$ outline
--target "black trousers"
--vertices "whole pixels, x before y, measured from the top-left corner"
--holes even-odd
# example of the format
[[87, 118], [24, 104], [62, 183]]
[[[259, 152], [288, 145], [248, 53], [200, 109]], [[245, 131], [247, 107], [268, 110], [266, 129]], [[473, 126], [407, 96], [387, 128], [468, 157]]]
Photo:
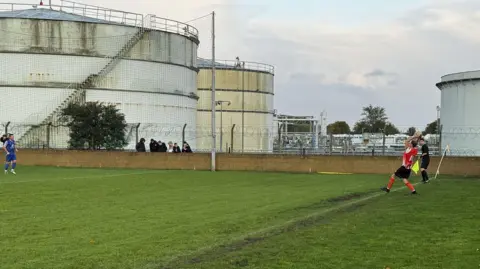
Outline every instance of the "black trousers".
[[430, 157], [428, 156], [423, 156], [421, 160], [421, 164], [420, 168], [422, 168], [426, 170], [426, 168], [427, 170], [430, 162]]

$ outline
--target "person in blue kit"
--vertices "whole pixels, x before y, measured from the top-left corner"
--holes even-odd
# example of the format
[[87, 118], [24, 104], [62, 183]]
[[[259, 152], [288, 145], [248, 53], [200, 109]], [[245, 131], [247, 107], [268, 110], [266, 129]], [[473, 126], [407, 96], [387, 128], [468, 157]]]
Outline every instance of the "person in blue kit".
[[11, 173], [16, 174], [15, 170], [16, 166], [16, 161], [17, 161], [16, 157], [16, 153], [18, 150], [16, 147], [14, 138], [13, 134], [9, 134], [7, 139], [4, 143], [3, 148], [6, 153], [5, 174], [7, 174], [9, 166], [11, 165]]

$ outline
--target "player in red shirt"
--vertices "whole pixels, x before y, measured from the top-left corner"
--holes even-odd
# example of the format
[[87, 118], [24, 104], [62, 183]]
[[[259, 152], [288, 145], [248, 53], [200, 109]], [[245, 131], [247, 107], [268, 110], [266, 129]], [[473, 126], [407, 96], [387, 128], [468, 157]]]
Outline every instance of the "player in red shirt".
[[411, 168], [413, 164], [413, 160], [418, 153], [417, 144], [417, 139], [410, 139], [405, 142], [406, 149], [403, 154], [403, 158], [402, 165], [397, 169], [395, 173], [391, 175], [389, 182], [387, 186], [382, 188], [382, 190], [388, 193], [393, 185], [395, 181], [395, 177], [402, 179], [404, 183], [410, 190], [412, 194], [417, 194], [415, 189], [408, 179], [409, 179], [411, 172]]

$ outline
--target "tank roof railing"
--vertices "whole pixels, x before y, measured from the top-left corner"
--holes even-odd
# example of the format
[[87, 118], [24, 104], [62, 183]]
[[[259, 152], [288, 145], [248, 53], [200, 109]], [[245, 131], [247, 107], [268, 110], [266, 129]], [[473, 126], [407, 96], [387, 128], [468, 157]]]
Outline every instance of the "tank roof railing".
[[188, 37], [194, 38], [198, 40], [199, 38], [199, 34], [198, 30], [194, 27], [185, 23], [169, 19], [164, 18], [151, 14], [150, 14], [145, 17], [145, 22], [144, 27], [155, 30], [166, 31], [164, 32], [176, 33]]
[[[219, 69], [245, 70], [250, 71], [257, 71], [269, 73], [274, 74], [275, 66], [263, 63], [247, 61], [227, 60], [215, 60], [215, 67]], [[211, 59], [198, 58], [201, 62], [196, 61], [199, 68], [212, 68]]]
[[84, 4], [68, 0], [61, 0], [61, 5], [45, 5], [41, 6], [37, 4], [15, 3], [0, 3], [0, 11], [20, 11], [34, 8], [43, 9], [47, 9], [51, 8], [52, 10], [65, 12], [71, 14], [95, 19], [114, 24], [120, 24], [137, 27], [143, 27], [156, 30], [179, 34], [188, 37], [192, 37], [198, 40], [199, 36], [198, 30], [194, 27], [185, 23], [149, 14], [150, 15], [145, 16], [141, 14], [106, 8], [98, 6]]
[[62, 0], [60, 5], [51, 4], [53, 5], [45, 5], [18, 3], [0, 3], [0, 11], [20, 11], [30, 9], [50, 9], [56, 11], [60, 11], [83, 17], [91, 18], [103, 21], [107, 23], [128, 25], [138, 27], [143, 27], [143, 15], [140, 14], [105, 8], [97, 6], [89, 5], [66, 0]]
[[143, 15], [141, 14], [111, 9], [98, 6], [84, 4], [66, 0], [61, 0], [60, 11], [61, 11], [81, 16], [93, 18], [113, 23], [122, 24], [138, 27], [143, 27]]

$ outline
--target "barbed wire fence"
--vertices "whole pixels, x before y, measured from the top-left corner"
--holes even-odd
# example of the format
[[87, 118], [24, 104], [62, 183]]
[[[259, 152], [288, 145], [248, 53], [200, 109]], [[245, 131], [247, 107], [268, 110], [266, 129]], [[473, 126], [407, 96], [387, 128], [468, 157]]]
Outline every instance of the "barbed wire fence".
[[[251, 145], [243, 154], [280, 154], [313, 155], [369, 156], [399, 156], [404, 149], [403, 144], [408, 135], [404, 133], [390, 135], [363, 133], [365, 134], [332, 134], [324, 135], [301, 132], [281, 133], [273, 126], [247, 126], [245, 134], [247, 140], [256, 142], [257, 148]], [[150, 123], [128, 123], [125, 133], [129, 144], [123, 150], [134, 151], [136, 143], [143, 137], [147, 140], [152, 139], [166, 143], [170, 142], [179, 144], [185, 141], [200, 141], [204, 137], [211, 138], [210, 126], [199, 126], [195, 129], [187, 128], [187, 123], [170, 125]], [[444, 145], [450, 145], [448, 156], [480, 156], [480, 149], [473, 147], [468, 143], [480, 139], [480, 129], [475, 127], [469, 128], [451, 128], [447, 130], [442, 130], [441, 137], [437, 134], [426, 134], [425, 137], [431, 154], [435, 156], [441, 155], [445, 149], [441, 147], [442, 139], [444, 140]], [[1, 122], [0, 127], [3, 133], [21, 133], [32, 128], [38, 130], [38, 135], [31, 136], [31, 140], [23, 141], [30, 149], [68, 149], [68, 142], [65, 138], [65, 131], [68, 131], [68, 127], [64, 125], [44, 124], [46, 125], [10, 122]], [[225, 154], [242, 153], [240, 140], [241, 134], [240, 130], [231, 125], [226, 124], [223, 128]], [[205, 145], [199, 143], [193, 148], [193, 152], [210, 152], [210, 142]], [[470, 147], [454, 147], [460, 143], [464, 143]]]

